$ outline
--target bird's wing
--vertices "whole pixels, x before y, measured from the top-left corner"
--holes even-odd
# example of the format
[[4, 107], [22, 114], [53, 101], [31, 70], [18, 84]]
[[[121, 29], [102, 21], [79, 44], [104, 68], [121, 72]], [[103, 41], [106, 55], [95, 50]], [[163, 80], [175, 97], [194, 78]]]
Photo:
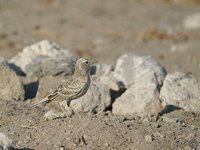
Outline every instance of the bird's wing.
[[75, 95], [81, 91], [81, 87], [77, 87], [77, 85], [75, 81], [74, 80], [70, 80], [65, 82], [64, 82], [58, 86], [58, 88], [53, 92], [49, 95], [46, 97], [50, 100], [48, 101], [51, 101], [55, 99], [60, 96], [62, 97], [66, 97], [64, 98], [67, 99]]
[[[45, 105], [56, 99], [61, 99], [61, 100], [65, 98], [63, 92], [62, 93], [64, 85], [65, 84], [68, 82], [66, 81], [62, 83], [61, 83], [56, 90], [55, 90], [44, 98], [38, 102], [32, 105], [33, 106], [37, 106], [41, 104], [44, 104]], [[66, 91], [65, 94], [67, 94]]]
[[77, 84], [77, 81], [76, 81], [72, 79], [70, 80], [66, 80], [59, 85], [57, 89], [56, 89], [51, 93], [48, 95], [43, 99], [37, 103], [32, 106], [38, 106], [36, 105], [42, 104], [46, 105], [47, 103], [51, 103], [50, 102], [55, 100], [56, 101], [61, 101], [69, 99], [73, 99], [75, 98], [74, 96], [78, 94], [82, 91], [81, 85]]

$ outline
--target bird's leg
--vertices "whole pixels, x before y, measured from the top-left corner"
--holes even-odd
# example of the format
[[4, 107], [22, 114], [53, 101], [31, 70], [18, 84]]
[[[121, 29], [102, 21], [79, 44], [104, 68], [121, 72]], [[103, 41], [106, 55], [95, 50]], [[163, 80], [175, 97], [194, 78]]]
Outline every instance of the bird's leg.
[[72, 109], [75, 114], [80, 115], [80, 113], [76, 110], [71, 107], [70, 106], [70, 104], [73, 99], [69, 100], [67, 102], [68, 107], [69, 107]]
[[70, 104], [72, 100], [73, 99], [68, 99], [66, 103], [68, 107], [69, 107], [72, 109], [75, 114], [79, 114], [77, 111], [70, 107]]
[[71, 117], [74, 113], [73, 109], [72, 109], [68, 106], [66, 101], [63, 101], [60, 103], [62, 111], [66, 113], [67, 117]]

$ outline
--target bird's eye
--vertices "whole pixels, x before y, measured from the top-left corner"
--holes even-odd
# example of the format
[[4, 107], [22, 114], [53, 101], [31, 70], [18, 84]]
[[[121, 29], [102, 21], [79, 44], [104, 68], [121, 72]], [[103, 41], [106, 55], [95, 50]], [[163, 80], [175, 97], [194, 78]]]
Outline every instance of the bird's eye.
[[87, 62], [86, 60], [86, 64], [89, 64], [88, 60]]

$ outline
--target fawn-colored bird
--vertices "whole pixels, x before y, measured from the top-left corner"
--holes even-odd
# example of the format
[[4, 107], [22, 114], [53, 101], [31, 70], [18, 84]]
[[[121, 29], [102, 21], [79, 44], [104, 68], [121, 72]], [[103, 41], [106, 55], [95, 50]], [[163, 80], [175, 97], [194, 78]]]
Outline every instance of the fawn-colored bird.
[[91, 59], [81, 58], [79, 59], [78, 59], [75, 65], [75, 69], [74, 73], [70, 79], [66, 81], [59, 85], [57, 89], [43, 99], [37, 103], [32, 106], [35, 106], [41, 104], [45, 105], [53, 101], [59, 101], [63, 110], [64, 107], [64, 109], [66, 108], [65, 103], [69, 107], [72, 100], [76, 99], [84, 95], [87, 91], [90, 85], [90, 78], [89, 69], [91, 65], [97, 62], [97, 61]]

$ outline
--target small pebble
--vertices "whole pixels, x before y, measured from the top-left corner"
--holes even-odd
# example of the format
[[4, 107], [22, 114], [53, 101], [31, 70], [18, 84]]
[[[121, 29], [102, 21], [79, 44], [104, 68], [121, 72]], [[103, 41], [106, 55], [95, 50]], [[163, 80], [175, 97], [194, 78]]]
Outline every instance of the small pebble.
[[151, 135], [146, 135], [145, 137], [145, 141], [151, 143], [153, 139], [152, 139]]

